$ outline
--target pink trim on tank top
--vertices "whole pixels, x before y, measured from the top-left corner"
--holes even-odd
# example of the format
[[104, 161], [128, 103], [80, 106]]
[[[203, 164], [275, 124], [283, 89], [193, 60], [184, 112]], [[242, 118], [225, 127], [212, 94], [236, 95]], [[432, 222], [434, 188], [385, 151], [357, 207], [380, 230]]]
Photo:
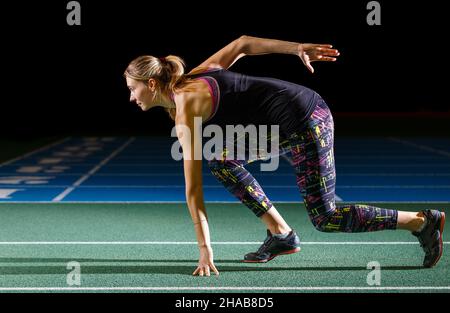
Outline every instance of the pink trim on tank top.
[[211, 119], [214, 114], [215, 114], [217, 105], [216, 100], [212, 87], [207, 79], [200, 77], [201, 78], [196, 78], [202, 80], [207, 83], [208, 89], [212, 99], [212, 109], [211, 114], [205, 121], [205, 122]]

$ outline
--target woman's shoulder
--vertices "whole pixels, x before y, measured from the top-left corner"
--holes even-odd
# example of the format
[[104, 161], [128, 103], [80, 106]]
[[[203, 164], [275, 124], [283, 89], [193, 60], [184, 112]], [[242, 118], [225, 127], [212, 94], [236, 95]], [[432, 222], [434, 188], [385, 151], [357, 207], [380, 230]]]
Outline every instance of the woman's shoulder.
[[208, 93], [208, 89], [204, 86], [202, 82], [193, 80], [177, 92], [174, 93], [174, 100], [176, 104], [177, 109], [177, 113], [198, 114], [199, 105], [200, 103], [209, 99], [206, 95]]
[[204, 107], [202, 99], [199, 98], [191, 93], [184, 93], [179, 95], [175, 98], [176, 104], [175, 125], [194, 125], [195, 119], [202, 116], [202, 119], [205, 119], [204, 115]]

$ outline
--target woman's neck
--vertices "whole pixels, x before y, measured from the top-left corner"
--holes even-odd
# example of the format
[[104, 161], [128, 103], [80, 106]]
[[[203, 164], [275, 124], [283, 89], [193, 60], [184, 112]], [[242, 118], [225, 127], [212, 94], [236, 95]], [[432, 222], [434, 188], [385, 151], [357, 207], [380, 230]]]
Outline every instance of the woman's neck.
[[169, 90], [169, 92], [168, 94], [162, 93], [161, 96], [161, 101], [160, 106], [167, 109], [172, 109], [176, 107], [174, 99], [174, 95]]

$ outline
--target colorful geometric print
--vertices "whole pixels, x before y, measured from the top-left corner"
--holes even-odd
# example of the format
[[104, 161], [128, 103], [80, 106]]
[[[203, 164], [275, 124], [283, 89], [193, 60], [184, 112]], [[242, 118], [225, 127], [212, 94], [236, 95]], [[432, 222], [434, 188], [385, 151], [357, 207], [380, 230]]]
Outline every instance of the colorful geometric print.
[[[295, 171], [297, 184], [304, 201], [310, 219], [316, 229], [325, 232], [367, 232], [388, 229], [396, 229], [398, 213], [396, 210], [385, 209], [363, 205], [349, 205], [336, 207], [335, 200], [335, 193], [336, 175], [334, 159], [334, 123], [330, 110], [324, 101], [320, 100], [307, 122], [306, 128], [299, 132], [291, 134], [288, 138], [288, 146], [290, 150]], [[220, 160], [215, 159], [208, 162], [213, 175], [233, 194], [244, 204], [251, 209], [256, 216], [260, 217], [273, 206], [256, 180], [244, 167], [249, 161], [226, 160], [226, 156]], [[285, 143], [279, 150], [286, 150]]]

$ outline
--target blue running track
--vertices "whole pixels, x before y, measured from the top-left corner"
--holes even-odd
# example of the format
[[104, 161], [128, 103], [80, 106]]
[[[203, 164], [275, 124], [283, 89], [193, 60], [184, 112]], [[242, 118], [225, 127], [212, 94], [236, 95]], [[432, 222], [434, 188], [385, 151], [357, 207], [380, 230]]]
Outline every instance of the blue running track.
[[[176, 202], [185, 201], [184, 192], [184, 181], [181, 161], [174, 161], [171, 157], [171, 147], [176, 138], [144, 137], [129, 138], [119, 137], [87, 137], [85, 138], [68, 138], [14, 159], [0, 165], [0, 202]], [[450, 202], [450, 138], [394, 138], [374, 137], [358, 138], [342, 137], [336, 139], [335, 148], [337, 176], [337, 200], [348, 202]], [[260, 162], [246, 166], [258, 180], [271, 200], [275, 202], [298, 202], [302, 201], [289, 160], [282, 157], [277, 172], [260, 172]], [[206, 164], [203, 168], [205, 201], [210, 202], [236, 202], [235, 198], [211, 175]]]

